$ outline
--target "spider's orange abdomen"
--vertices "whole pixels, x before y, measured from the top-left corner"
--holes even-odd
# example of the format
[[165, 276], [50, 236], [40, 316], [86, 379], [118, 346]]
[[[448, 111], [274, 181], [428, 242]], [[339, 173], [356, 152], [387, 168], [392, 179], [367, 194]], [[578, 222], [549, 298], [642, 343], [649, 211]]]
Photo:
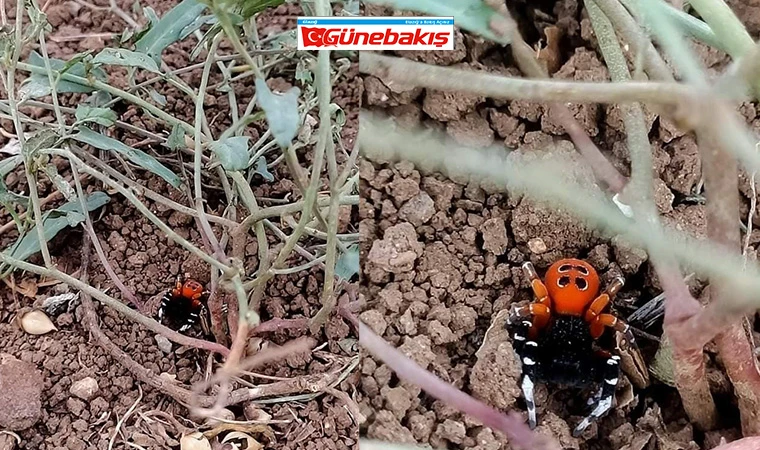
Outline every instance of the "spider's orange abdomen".
[[598, 294], [600, 283], [596, 270], [587, 262], [577, 259], [563, 259], [554, 263], [547, 271], [545, 277], [545, 283], [555, 314], [580, 316], [584, 314], [585, 310]]

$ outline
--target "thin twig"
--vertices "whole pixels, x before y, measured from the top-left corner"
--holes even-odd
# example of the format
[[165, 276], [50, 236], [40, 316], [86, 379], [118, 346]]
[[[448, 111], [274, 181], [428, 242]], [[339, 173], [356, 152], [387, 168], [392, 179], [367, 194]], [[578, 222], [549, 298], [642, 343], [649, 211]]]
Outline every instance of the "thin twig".
[[75, 164], [71, 163], [70, 165], [76, 186], [76, 190], [82, 211], [85, 217], [85, 222], [83, 226], [94, 246], [97, 254], [108, 276], [121, 292], [122, 296], [136, 306], [140, 312], [145, 313], [144, 307], [144, 303], [135, 296], [124, 284], [118, 276], [106, 256], [99, 239], [95, 232], [89, 212], [86, 205], [86, 201], [83, 189], [79, 179], [79, 175]]
[[384, 56], [365, 52], [360, 59], [360, 72], [374, 75], [386, 82], [407, 86], [416, 86], [445, 91], [452, 91], [475, 94], [497, 99], [524, 100], [539, 102], [610, 103], [622, 103], [636, 101], [646, 103], [677, 106], [700, 95], [700, 90], [679, 84], [659, 82], [606, 83], [526, 79], [495, 75], [480, 71], [465, 70], [431, 65], [412, 61], [405, 58]]

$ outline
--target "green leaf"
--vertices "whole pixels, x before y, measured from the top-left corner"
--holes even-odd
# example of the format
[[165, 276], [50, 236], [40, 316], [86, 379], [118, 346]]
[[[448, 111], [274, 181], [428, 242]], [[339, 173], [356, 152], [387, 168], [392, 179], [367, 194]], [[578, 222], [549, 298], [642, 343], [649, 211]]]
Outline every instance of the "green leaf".
[[[73, 57], [66, 61], [59, 71], [59, 73], [63, 74], [68, 72], [73, 66], [79, 63], [83, 63], [88, 57], [90, 57], [93, 51], [89, 49], [88, 51], [76, 54]], [[51, 61], [51, 68], [55, 69], [53, 65]], [[43, 68], [44, 66], [44, 60], [43, 62]]]
[[344, 8], [343, 6], [344, 11], [350, 15], [355, 16], [360, 16], [360, 4], [359, 0], [348, 0], [344, 2]]
[[288, 148], [296, 135], [300, 126], [300, 116], [298, 110], [298, 98], [300, 94], [300, 88], [293, 87], [283, 94], [273, 94], [263, 79], [257, 78], [255, 82], [257, 95], [259, 104], [266, 114], [268, 124], [277, 143], [283, 148]]
[[110, 109], [107, 108], [91, 107], [87, 105], [79, 104], [77, 107], [75, 114], [77, 121], [81, 123], [92, 122], [108, 127], [113, 125], [117, 119], [116, 113]]
[[142, 68], [151, 72], [157, 73], [161, 73], [157, 64], [153, 59], [144, 53], [135, 52], [125, 49], [121, 49], [105, 48], [95, 56], [92, 62], [96, 64], [112, 65]]
[[[75, 226], [85, 220], [84, 212], [81, 209], [80, 201], [78, 198], [65, 204], [60, 208], [50, 211], [44, 215], [42, 222], [45, 240], [49, 242], [52, 239], [62, 230], [68, 226]], [[38, 234], [35, 226], [30, 229], [25, 236], [14, 244], [8, 251], [10, 256], [24, 261], [41, 250]], [[109, 195], [99, 191], [90, 195], [86, 200], [86, 208], [91, 212], [104, 205], [110, 201]]]
[[113, 98], [109, 92], [103, 91], [97, 91], [88, 97], [87, 102], [90, 106], [97, 107], [105, 107]]
[[270, 182], [274, 181], [274, 176], [269, 172], [266, 159], [262, 156], [256, 160], [256, 166], [255, 173], [258, 174], [267, 181]]
[[342, 254], [341, 255], [336, 262], [335, 269], [335, 274], [339, 277], [345, 280], [350, 280], [354, 275], [359, 273], [360, 267], [360, 262], [359, 249], [358, 245], [353, 245], [348, 248], [348, 251]]
[[55, 145], [55, 144], [58, 139], [58, 135], [53, 129], [47, 128], [43, 128], [29, 136], [24, 144], [22, 151], [29, 159], [36, 158], [40, 150], [50, 148]]
[[200, 27], [203, 23], [198, 23], [197, 19], [200, 14], [205, 10], [206, 6], [195, 0], [184, 0], [168, 12], [143, 35], [136, 43], [136, 50], [143, 53], [147, 54], [155, 60], [159, 59], [161, 54], [166, 47], [179, 40], [184, 33], [186, 33], [190, 25]]
[[148, 6], [146, 6], [143, 10], [143, 12], [144, 16], [148, 19], [149, 23], [150, 26], [153, 27], [159, 23], [159, 18], [155, 11], [152, 7]]
[[249, 136], [237, 136], [227, 138], [221, 141], [215, 141], [211, 146], [212, 151], [214, 152], [225, 170], [230, 171], [237, 171], [247, 169], [249, 157], [248, 144]]
[[290, 30], [282, 33], [276, 37], [271, 40], [271, 45], [273, 49], [285, 49], [296, 50], [297, 46], [297, 38], [295, 30]]
[[26, 208], [28, 204], [28, 197], [23, 196], [16, 193], [8, 190], [6, 185], [1, 176], [0, 179], [0, 204], [6, 207], [9, 212], [13, 209], [12, 205], [17, 203], [25, 205]]
[[78, 141], [92, 146], [99, 149], [116, 151], [137, 165], [159, 176], [176, 188], [180, 186], [181, 182], [180, 178], [174, 173], [151, 156], [141, 151], [128, 146], [119, 141], [93, 131], [85, 127], [81, 127], [79, 133], [71, 137]]
[[69, 226], [74, 227], [80, 223], [86, 220], [86, 216], [78, 211], [72, 211], [65, 215], [66, 220]]
[[8, 174], [21, 164], [23, 160], [21, 155], [17, 155], [1, 160], [0, 161], [0, 180], [4, 179], [7, 174]]
[[166, 97], [155, 90], [150, 88], [149, 93], [149, 94], [151, 98], [155, 102], [161, 106], [166, 106], [167, 102]]
[[204, 16], [200, 16], [193, 21], [184, 28], [181, 32], [179, 38], [180, 41], [185, 39], [191, 34], [206, 24], [215, 24], [217, 21], [216, 17], [212, 15], [208, 15]]
[[674, 363], [673, 358], [672, 347], [666, 335], [663, 335], [654, 358], [649, 369], [653, 376], [657, 378], [660, 381], [669, 386], [675, 387]]
[[298, 61], [296, 67], [295, 76], [295, 80], [299, 82], [303, 85], [309, 85], [313, 83], [314, 79], [313, 73], [311, 69], [310, 65], [306, 60], [302, 59]]
[[[49, 58], [51, 68], [54, 72], [54, 77], [58, 71], [85, 78], [89, 77], [101, 81], [107, 81], [107, 74], [101, 68], [91, 68], [88, 73], [85, 66], [81, 61], [86, 55], [78, 55], [68, 62], [59, 59]], [[47, 73], [33, 73], [23, 84], [19, 90], [21, 94], [22, 98], [37, 98], [49, 95], [52, 91]], [[61, 79], [57, 82], [56, 89], [58, 93], [88, 93], [97, 90], [89, 85]], [[28, 63], [34, 66], [44, 69], [45, 65], [44, 58], [35, 51], [32, 51], [29, 57]]]
[[338, 105], [334, 103], [330, 103], [330, 110], [331, 116], [335, 116], [335, 122], [339, 127], [343, 127], [346, 122], [346, 115], [344, 110]]
[[181, 147], [185, 146], [185, 132], [183, 128], [177, 124], [175, 124], [168, 138], [167, 143], [168, 147], [172, 150], [175, 150]]
[[370, 4], [380, 4], [392, 6], [396, 9], [413, 11], [434, 16], [454, 17], [455, 25], [465, 30], [479, 34], [493, 41], [505, 44], [509, 44], [509, 38], [496, 35], [491, 28], [491, 21], [501, 16], [483, 0], [365, 0]]
[[198, 43], [194, 47], [190, 54], [190, 59], [194, 60], [200, 55], [201, 51], [207, 48], [207, 44], [211, 42], [216, 35], [222, 31], [221, 25], [217, 22], [209, 28]]
[[275, 7], [285, 3], [285, 0], [242, 0], [240, 3], [240, 12], [244, 19], [248, 19], [254, 15], [266, 9], [271, 7]]

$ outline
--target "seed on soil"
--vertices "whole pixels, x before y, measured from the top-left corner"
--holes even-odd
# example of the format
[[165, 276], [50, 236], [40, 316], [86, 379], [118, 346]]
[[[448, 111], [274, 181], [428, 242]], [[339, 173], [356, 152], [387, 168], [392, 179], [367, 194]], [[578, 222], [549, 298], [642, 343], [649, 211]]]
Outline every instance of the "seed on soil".
[[199, 432], [195, 432], [188, 435], [183, 436], [180, 440], [180, 450], [211, 450], [211, 445], [207, 438], [203, 434]]
[[45, 313], [39, 310], [33, 310], [20, 317], [19, 322], [22, 329], [27, 333], [35, 335], [42, 335], [57, 329], [53, 323]]

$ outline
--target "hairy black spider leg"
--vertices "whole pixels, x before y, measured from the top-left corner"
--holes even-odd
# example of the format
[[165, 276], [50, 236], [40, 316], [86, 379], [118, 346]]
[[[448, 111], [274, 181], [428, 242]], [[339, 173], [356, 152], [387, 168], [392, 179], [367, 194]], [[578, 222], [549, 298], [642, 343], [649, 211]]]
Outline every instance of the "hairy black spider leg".
[[580, 422], [573, 432], [573, 437], [578, 437], [589, 426], [591, 422], [601, 417], [611, 408], [619, 378], [620, 372], [620, 356], [613, 355], [608, 358], [599, 360], [605, 365], [599, 371], [603, 376], [599, 393], [599, 398], [595, 403], [594, 408], [590, 414]]
[[199, 321], [199, 314], [197, 311], [193, 311], [189, 313], [187, 319], [186, 317], [185, 324], [178, 330], [181, 332], [187, 331], [189, 329], [196, 323]]
[[170, 305], [171, 299], [168, 292], [162, 298], [158, 311], [158, 321], [159, 323], [163, 323], [166, 308]]

